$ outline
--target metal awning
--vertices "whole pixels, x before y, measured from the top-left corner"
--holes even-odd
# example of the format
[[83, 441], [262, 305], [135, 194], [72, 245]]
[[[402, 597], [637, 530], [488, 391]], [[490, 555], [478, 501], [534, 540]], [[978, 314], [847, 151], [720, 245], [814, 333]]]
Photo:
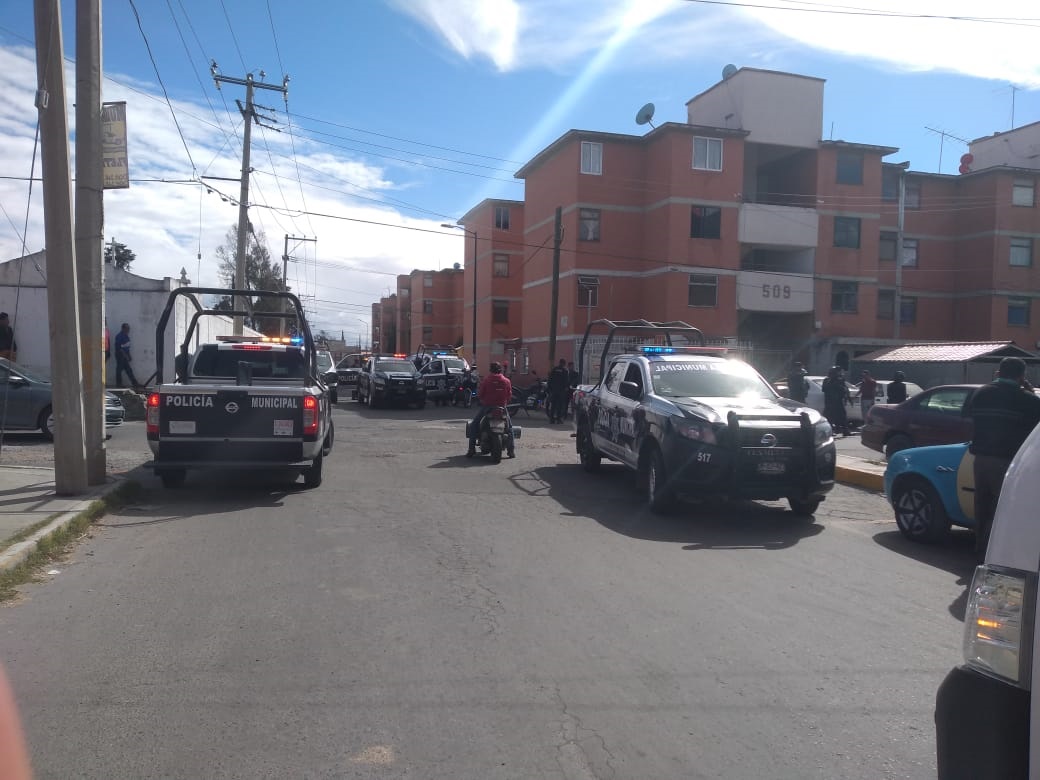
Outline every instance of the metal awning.
[[989, 359], [994, 362], [1005, 357], [1018, 357], [1030, 364], [1040, 364], [1040, 356], [1019, 347], [1012, 341], [987, 341], [985, 342], [936, 342], [906, 345], [878, 350], [855, 358], [856, 363], [891, 363], [936, 362], [959, 363], [975, 360]]

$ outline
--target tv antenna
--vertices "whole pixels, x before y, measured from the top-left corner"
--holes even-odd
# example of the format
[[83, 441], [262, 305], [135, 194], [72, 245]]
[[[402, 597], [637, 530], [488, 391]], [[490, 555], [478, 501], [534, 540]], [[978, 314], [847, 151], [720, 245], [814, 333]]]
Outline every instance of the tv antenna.
[[640, 125], [649, 124], [652, 128], [656, 129], [652, 121], [655, 110], [655, 105], [651, 102], [644, 105], [637, 113], [635, 119], [636, 123]]
[[941, 173], [943, 147], [946, 137], [959, 141], [967, 146], [970, 145], [970, 141], [966, 140], [944, 130], [935, 129], [931, 127], [925, 126], [925, 129], [929, 131], [937, 134], [941, 136], [939, 159], [938, 172]]

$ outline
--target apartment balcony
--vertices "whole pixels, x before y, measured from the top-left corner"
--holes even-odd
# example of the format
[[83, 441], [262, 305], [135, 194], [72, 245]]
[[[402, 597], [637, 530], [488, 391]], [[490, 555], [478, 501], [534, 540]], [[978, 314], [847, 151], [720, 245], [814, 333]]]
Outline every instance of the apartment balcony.
[[759, 203], [743, 203], [739, 208], [738, 239], [741, 243], [767, 246], [799, 248], [816, 248], [818, 241], [819, 217], [815, 209]]
[[796, 314], [814, 311], [814, 278], [813, 274], [775, 273], [759, 271], [740, 271], [737, 280], [737, 308], [743, 311]]

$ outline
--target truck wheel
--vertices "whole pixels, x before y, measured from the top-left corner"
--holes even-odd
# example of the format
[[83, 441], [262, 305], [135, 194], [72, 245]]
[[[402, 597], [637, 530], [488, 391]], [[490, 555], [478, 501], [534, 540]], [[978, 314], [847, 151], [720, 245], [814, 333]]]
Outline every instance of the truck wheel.
[[896, 434], [889, 439], [885, 446], [885, 452], [886, 458], [890, 458], [894, 454], [902, 450], [912, 448], [913, 443], [909, 436], [902, 434]]
[[589, 472], [595, 472], [600, 468], [602, 457], [596, 450], [592, 442], [591, 434], [587, 426], [584, 425], [579, 428], [578, 437], [578, 452], [580, 461], [584, 469]]
[[931, 485], [924, 479], [902, 479], [893, 490], [892, 503], [898, 528], [907, 539], [921, 543], [933, 543], [941, 541], [948, 533], [951, 523], [940, 498]]
[[366, 397], [367, 404], [370, 409], [377, 409], [377, 403], [374, 395], [370, 389]]
[[322, 484], [324, 456], [320, 454], [314, 460], [312, 465], [304, 470], [303, 474], [305, 487], [310, 488], [317, 488]]
[[169, 469], [159, 471], [158, 474], [162, 482], [164, 488], [171, 489], [177, 489], [184, 485], [186, 477], [186, 470], [182, 469]]
[[54, 426], [55, 420], [52, 407], [49, 405], [41, 411], [38, 420], [38, 427], [47, 439], [53, 441], [54, 437]]
[[675, 507], [675, 495], [667, 486], [668, 475], [665, 469], [664, 459], [659, 449], [655, 447], [648, 457], [646, 469], [646, 486], [648, 507], [652, 512], [660, 514], [666, 513]]
[[813, 515], [818, 509], [823, 500], [819, 498], [811, 499], [800, 499], [789, 497], [788, 500], [791, 510], [796, 516], [803, 517], [808, 517]]

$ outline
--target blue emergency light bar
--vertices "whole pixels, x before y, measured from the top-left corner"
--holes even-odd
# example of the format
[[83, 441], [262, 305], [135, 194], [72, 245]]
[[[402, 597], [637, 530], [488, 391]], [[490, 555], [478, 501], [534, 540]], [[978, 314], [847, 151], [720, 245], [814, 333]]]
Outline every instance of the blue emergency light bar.
[[728, 351], [726, 347], [682, 346], [640, 346], [639, 351], [646, 355], [657, 354], [674, 354], [715, 355], [724, 354]]

